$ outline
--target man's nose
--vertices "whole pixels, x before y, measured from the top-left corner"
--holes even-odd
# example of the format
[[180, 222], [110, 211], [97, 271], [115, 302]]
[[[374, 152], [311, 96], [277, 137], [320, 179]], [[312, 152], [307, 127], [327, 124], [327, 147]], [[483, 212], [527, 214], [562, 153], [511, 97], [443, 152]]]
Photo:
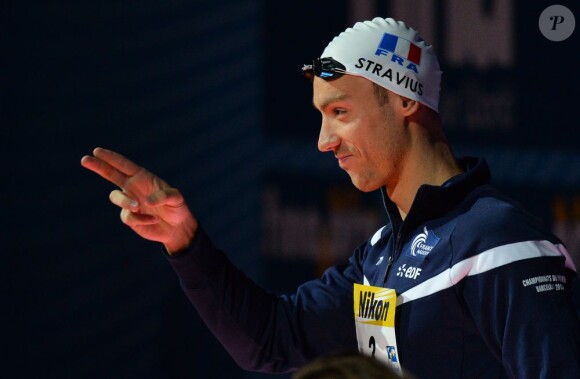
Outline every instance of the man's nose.
[[340, 139], [333, 128], [326, 122], [323, 121], [321, 127], [318, 143], [318, 148], [321, 152], [334, 151], [340, 144]]

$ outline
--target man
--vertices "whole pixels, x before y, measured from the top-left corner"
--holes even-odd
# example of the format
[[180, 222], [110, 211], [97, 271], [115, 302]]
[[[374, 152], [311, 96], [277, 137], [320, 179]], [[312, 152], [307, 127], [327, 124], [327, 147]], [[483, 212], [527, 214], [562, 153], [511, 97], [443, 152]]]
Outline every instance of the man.
[[292, 296], [274, 296], [261, 289], [230, 264], [225, 255], [214, 247], [189, 210], [181, 193], [157, 177], [119, 154], [98, 147], [92, 156], [83, 156], [82, 165], [122, 188], [111, 193], [110, 200], [121, 208], [121, 219], [142, 237], [162, 243], [187, 295], [213, 333], [243, 368], [266, 372], [289, 372], [320, 355], [353, 347], [384, 362], [397, 371], [406, 370], [420, 378], [577, 377], [580, 372], [580, 324], [571, 302], [571, 283], [576, 270], [562, 243], [515, 203], [489, 185], [490, 173], [484, 160], [470, 157], [456, 160], [443, 134], [438, 109], [441, 70], [431, 47], [403, 22], [375, 17], [372, 21], [359, 22], [332, 40], [320, 57], [302, 69], [305, 75], [313, 80], [313, 105], [323, 115], [318, 148], [333, 153], [356, 187], [362, 191], [381, 190], [390, 222], [357, 248], [347, 264], [329, 268], [321, 278], [302, 284]]

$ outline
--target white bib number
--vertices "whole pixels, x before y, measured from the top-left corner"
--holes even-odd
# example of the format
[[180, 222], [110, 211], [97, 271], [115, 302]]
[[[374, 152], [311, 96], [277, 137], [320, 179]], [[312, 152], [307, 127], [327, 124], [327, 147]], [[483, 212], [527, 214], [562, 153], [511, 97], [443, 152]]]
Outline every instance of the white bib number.
[[364, 354], [369, 355], [385, 363], [402, 376], [401, 365], [399, 359], [397, 348], [394, 323], [396, 306], [396, 290], [385, 288], [358, 284], [354, 283], [354, 313], [358, 345], [359, 351]]

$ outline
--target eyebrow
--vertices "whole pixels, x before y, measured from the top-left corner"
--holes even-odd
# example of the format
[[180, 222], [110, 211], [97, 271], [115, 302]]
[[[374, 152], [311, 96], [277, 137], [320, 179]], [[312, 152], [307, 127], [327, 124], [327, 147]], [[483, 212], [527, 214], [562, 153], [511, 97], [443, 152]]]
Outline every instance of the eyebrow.
[[326, 99], [320, 104], [320, 108], [318, 108], [314, 102], [314, 99], [312, 102], [313, 107], [316, 109], [323, 109], [333, 102], [341, 101], [345, 100], [349, 98], [349, 95], [345, 94], [338, 94], [340, 95], [330, 97]]

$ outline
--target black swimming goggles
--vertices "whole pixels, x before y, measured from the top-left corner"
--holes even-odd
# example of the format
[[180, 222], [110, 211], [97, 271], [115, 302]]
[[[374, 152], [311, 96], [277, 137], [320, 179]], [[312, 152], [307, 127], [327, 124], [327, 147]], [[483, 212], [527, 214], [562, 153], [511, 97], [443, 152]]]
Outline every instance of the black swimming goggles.
[[344, 65], [330, 57], [325, 58], [317, 58], [313, 60], [312, 64], [308, 65], [305, 64], [302, 68], [302, 73], [304, 77], [312, 81], [315, 75], [326, 80], [330, 80], [338, 78], [347, 73]]

